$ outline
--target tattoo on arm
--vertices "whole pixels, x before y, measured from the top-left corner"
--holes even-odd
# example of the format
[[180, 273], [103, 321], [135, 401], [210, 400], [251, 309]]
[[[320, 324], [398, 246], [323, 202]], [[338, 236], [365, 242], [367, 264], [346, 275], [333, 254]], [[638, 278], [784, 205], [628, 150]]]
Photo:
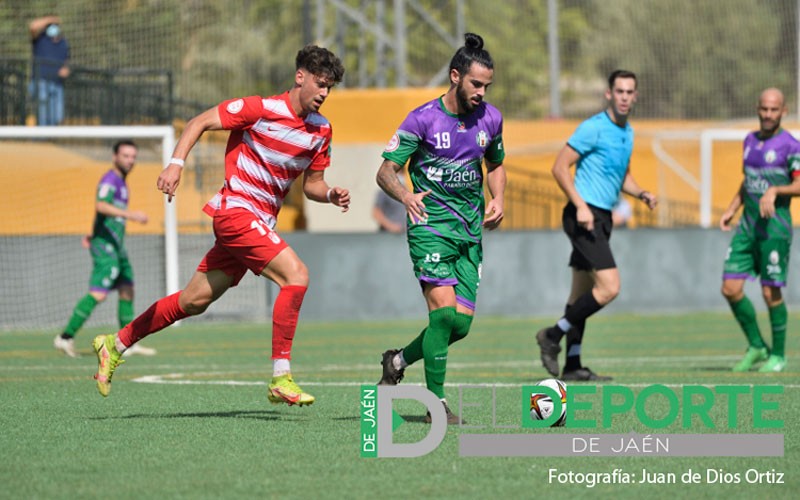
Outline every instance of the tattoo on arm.
[[393, 198], [402, 202], [403, 194], [409, 190], [406, 187], [398, 178], [397, 173], [402, 167], [391, 161], [385, 160], [380, 167], [377, 176], [377, 182], [380, 188]]

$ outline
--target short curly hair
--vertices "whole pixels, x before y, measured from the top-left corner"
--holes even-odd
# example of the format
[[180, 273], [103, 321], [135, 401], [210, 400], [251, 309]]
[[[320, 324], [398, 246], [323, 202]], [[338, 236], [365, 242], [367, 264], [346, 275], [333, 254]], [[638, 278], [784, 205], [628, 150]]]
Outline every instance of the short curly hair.
[[323, 77], [335, 84], [341, 82], [345, 71], [344, 67], [340, 59], [330, 51], [324, 48], [314, 45], [307, 45], [297, 53], [296, 60], [296, 69], [303, 69], [316, 76]]

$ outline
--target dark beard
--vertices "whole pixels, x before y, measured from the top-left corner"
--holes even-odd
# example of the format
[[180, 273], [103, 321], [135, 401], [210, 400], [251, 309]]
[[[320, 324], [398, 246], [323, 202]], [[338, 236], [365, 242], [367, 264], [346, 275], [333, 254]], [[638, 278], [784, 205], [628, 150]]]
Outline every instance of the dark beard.
[[770, 136], [775, 134], [780, 127], [780, 122], [779, 120], [777, 121], [773, 121], [771, 124], [770, 128], [765, 128], [763, 121], [761, 127], [761, 131], [763, 135], [768, 135]]
[[463, 86], [459, 83], [456, 90], [456, 96], [459, 107], [466, 114], [470, 113], [474, 111], [475, 107], [466, 94], [463, 89]]

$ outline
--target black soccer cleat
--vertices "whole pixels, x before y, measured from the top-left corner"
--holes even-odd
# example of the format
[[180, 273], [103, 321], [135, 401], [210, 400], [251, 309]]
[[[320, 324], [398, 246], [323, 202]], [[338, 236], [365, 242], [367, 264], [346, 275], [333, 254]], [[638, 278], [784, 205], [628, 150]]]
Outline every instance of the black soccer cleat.
[[599, 375], [595, 373], [587, 367], [582, 367], [577, 369], [569, 371], [564, 371], [561, 377], [561, 381], [608, 381], [613, 380], [613, 377]]
[[540, 355], [542, 364], [549, 374], [557, 378], [559, 373], [558, 354], [561, 352], [561, 348], [558, 343], [552, 340], [547, 334], [553, 327], [541, 329], [537, 332], [536, 337], [537, 342], [540, 348]]
[[389, 385], [393, 386], [398, 384], [404, 377], [404, 369], [397, 369], [394, 367], [393, 360], [394, 356], [400, 352], [400, 349], [391, 349], [386, 351], [382, 355], [382, 377], [377, 385]]

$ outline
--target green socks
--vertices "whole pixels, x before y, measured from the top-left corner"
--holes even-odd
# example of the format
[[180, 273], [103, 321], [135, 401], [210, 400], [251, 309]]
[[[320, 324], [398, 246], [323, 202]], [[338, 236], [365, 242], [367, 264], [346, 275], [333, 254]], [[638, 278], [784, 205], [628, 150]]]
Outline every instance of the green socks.
[[134, 310], [132, 301], [120, 298], [118, 304], [118, 320], [120, 328], [124, 327], [131, 322], [134, 318]]
[[73, 337], [89, 317], [98, 302], [91, 294], [88, 294], [79, 300], [75, 307], [66, 327], [65, 328], [63, 333], [71, 337]]
[[444, 398], [444, 384], [448, 346], [466, 337], [469, 331], [473, 317], [467, 314], [459, 313], [452, 307], [445, 307], [429, 312], [429, 325], [413, 340], [403, 349], [403, 358], [409, 365], [424, 358], [426, 383], [428, 389], [435, 393], [440, 398]]
[[423, 340], [429, 327], [425, 327], [416, 338], [409, 343], [406, 347], [402, 349], [403, 355], [403, 359], [410, 365], [423, 358]]
[[441, 399], [445, 399], [444, 384], [446, 369], [448, 345], [454, 326], [456, 315], [455, 307], [445, 307], [429, 312], [429, 325], [424, 334], [422, 341], [422, 349], [424, 360], [426, 384], [428, 389]]
[[456, 312], [455, 317], [454, 325], [449, 338], [449, 345], [450, 345], [465, 338], [469, 332], [473, 317], [473, 316], [462, 313]]
[[773, 340], [772, 344], [771, 354], [776, 356], [785, 357], [785, 345], [787, 325], [787, 308], [784, 301], [780, 303], [780, 304], [769, 309], [769, 314], [772, 331]]
[[[449, 337], [448, 346], [466, 337], [470, 328], [474, 316], [456, 312], [455, 315], [454, 325]], [[428, 327], [426, 327], [412, 342], [402, 349], [405, 362], [410, 365], [423, 358], [423, 340]]]
[[[743, 299], [735, 303], [729, 303], [732, 311], [736, 319], [740, 325], [746, 336], [750, 346], [757, 348], [762, 348], [766, 346], [760, 333], [757, 321], [755, 309], [752, 303], [746, 295]], [[786, 314], [784, 305], [784, 332], [785, 330], [785, 322]]]

